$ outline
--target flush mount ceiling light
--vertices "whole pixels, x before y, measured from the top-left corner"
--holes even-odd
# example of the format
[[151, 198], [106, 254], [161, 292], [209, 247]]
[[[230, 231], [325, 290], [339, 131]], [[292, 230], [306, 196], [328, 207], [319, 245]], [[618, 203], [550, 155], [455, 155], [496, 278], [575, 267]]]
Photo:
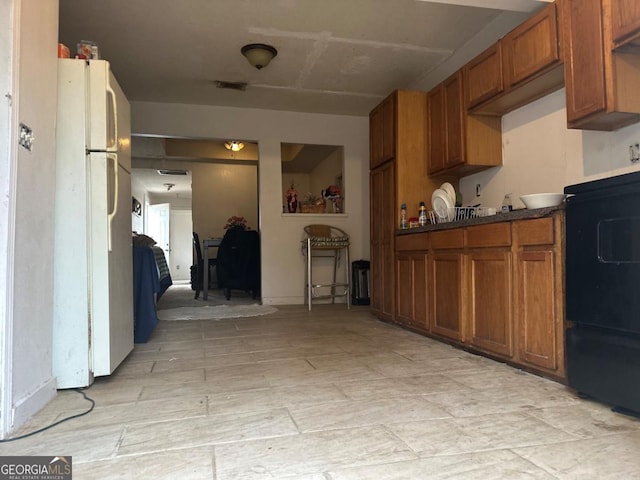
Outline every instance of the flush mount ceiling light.
[[238, 152], [244, 148], [244, 143], [238, 141], [232, 140], [234, 141], [229, 141], [224, 143], [225, 148], [234, 152]]
[[277, 50], [272, 46], [264, 44], [248, 44], [241, 48], [241, 52], [247, 59], [251, 65], [258, 69], [261, 69], [269, 64], [269, 63], [277, 54]]

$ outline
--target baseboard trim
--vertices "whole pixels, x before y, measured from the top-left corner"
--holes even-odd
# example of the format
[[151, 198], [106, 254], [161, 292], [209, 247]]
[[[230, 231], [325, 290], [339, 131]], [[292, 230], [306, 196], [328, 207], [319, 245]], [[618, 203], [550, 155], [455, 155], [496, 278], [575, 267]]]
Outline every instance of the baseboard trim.
[[15, 431], [25, 424], [31, 418], [56, 396], [56, 381], [55, 376], [51, 378], [34, 391], [27, 396], [19, 400], [12, 409], [12, 420], [11, 431]]

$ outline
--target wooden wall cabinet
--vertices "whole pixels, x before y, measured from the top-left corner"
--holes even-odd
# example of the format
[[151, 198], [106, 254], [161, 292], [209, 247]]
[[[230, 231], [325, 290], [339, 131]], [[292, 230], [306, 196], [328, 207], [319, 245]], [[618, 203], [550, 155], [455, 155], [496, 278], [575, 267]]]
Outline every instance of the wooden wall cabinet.
[[611, 16], [613, 43], [616, 48], [633, 43], [637, 47], [640, 36], [640, 3], [636, 0], [616, 0], [611, 2]]
[[[600, 130], [614, 130], [636, 122], [640, 121], [640, 91], [637, 87], [640, 82], [640, 55], [622, 51], [613, 51], [611, 15], [611, 7], [620, 0], [562, 0], [562, 13], [566, 62], [565, 69], [567, 120], [569, 128]], [[619, 3], [617, 10], [619, 16], [624, 12]], [[618, 24], [626, 24], [620, 18]], [[583, 33], [590, 32], [590, 36]]]
[[477, 106], [491, 99], [500, 94], [504, 91], [503, 75], [502, 70], [502, 46], [500, 42], [497, 42], [464, 66], [463, 70], [467, 83], [467, 87], [465, 90], [468, 107], [471, 111]]
[[464, 85], [462, 71], [460, 70], [430, 91], [427, 96], [428, 136], [428, 173], [433, 176], [447, 175], [460, 176], [472, 174], [487, 168], [502, 165], [501, 118], [468, 114], [463, 94]]
[[469, 110], [474, 113], [500, 116], [535, 100], [562, 87], [564, 83], [562, 63], [562, 51], [559, 39], [556, 3], [552, 3], [510, 32], [495, 44], [463, 67], [467, 82], [466, 95]]
[[429, 245], [428, 233], [407, 236], [400, 236], [396, 240], [396, 321], [406, 326], [426, 332], [429, 330], [428, 300], [427, 277], [428, 270], [427, 266], [428, 258], [427, 252]]
[[375, 168], [383, 163], [393, 159], [395, 155], [396, 119], [395, 113], [396, 109], [396, 95], [390, 95], [370, 113], [370, 169]]
[[417, 215], [419, 202], [429, 200], [432, 192], [439, 186], [427, 175], [426, 120], [426, 93], [417, 91], [395, 91], [379, 104], [370, 114], [370, 124], [371, 164], [370, 178], [371, 278], [371, 300], [372, 310], [384, 319], [391, 320], [395, 317], [395, 266], [394, 233], [399, 224], [400, 203], [406, 203], [409, 216]]

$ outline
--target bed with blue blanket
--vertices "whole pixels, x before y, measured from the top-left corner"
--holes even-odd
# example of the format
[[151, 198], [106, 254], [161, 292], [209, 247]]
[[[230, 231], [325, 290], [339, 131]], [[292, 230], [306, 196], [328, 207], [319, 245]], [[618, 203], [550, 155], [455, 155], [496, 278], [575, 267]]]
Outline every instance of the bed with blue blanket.
[[163, 250], [157, 246], [136, 245], [134, 241], [133, 252], [134, 310], [134, 343], [146, 343], [158, 322], [156, 311], [156, 302], [172, 283], [171, 277]]

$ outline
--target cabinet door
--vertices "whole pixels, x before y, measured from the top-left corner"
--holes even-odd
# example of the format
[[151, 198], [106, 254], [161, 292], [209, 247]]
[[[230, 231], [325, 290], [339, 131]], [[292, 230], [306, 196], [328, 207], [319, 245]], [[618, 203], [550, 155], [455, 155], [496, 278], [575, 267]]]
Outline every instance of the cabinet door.
[[640, 35], [640, 2], [637, 0], [609, 0], [611, 7], [612, 34], [615, 47], [620, 46], [636, 38]]
[[379, 106], [370, 113], [369, 127], [370, 149], [370, 168], [373, 169], [382, 164], [383, 152], [383, 112], [381, 106]]
[[516, 311], [519, 334], [519, 357], [522, 362], [535, 366], [555, 371], [558, 367], [558, 346], [557, 325], [561, 320], [556, 313], [555, 285], [554, 280], [554, 251], [548, 251], [525, 251], [518, 254], [517, 261], [516, 280], [517, 286]]
[[502, 40], [503, 58], [503, 69], [505, 88], [510, 88], [530, 78], [544, 70], [558, 63], [560, 59], [560, 52], [558, 38], [556, 7], [554, 2], [505, 36]]
[[382, 105], [382, 126], [383, 124], [382, 132], [383, 136], [382, 149], [382, 162], [389, 161], [395, 157], [396, 149], [396, 108], [395, 95], [390, 95]]
[[456, 253], [442, 253], [434, 252], [431, 257], [429, 283], [430, 288], [431, 332], [440, 335], [459, 341], [463, 340], [462, 331], [462, 286], [463, 270], [462, 254]]
[[445, 81], [443, 85], [445, 102], [445, 119], [446, 139], [445, 143], [446, 147], [445, 168], [449, 168], [464, 163], [465, 159], [465, 145], [464, 136], [462, 88], [462, 72], [458, 71], [457, 73]]
[[428, 330], [427, 297], [427, 255], [423, 252], [401, 252], [396, 255], [396, 289], [397, 293], [396, 298], [396, 307], [397, 315], [396, 320], [406, 325], [416, 327], [422, 330]]
[[512, 357], [512, 329], [511, 296], [512, 287], [511, 276], [511, 251], [496, 251], [486, 252], [478, 251], [469, 254], [470, 291], [468, 308], [471, 332], [471, 344], [488, 351], [508, 357]]
[[[606, 110], [607, 106], [605, 71], [605, 58], [601, 0], [564, 0], [561, 4], [563, 10], [565, 57], [565, 70], [567, 119], [570, 127], [575, 122], [589, 115]], [[589, 35], [584, 34], [589, 31]]]
[[372, 169], [395, 157], [395, 140], [396, 136], [395, 127], [395, 96], [392, 94], [373, 110], [370, 112], [370, 168]]
[[427, 106], [428, 118], [428, 173], [433, 173], [444, 169], [445, 165], [445, 130], [444, 89], [440, 86], [431, 90], [428, 94]]
[[467, 104], [468, 108], [472, 108], [502, 92], [504, 88], [502, 70], [502, 53], [500, 43], [496, 43], [472, 60], [466, 64], [463, 68], [466, 86], [465, 87]]
[[370, 173], [370, 195], [371, 213], [370, 224], [371, 262], [370, 266], [371, 280], [371, 309], [382, 318], [392, 320], [394, 315], [395, 279], [393, 234], [395, 229], [395, 222], [394, 207], [395, 203], [394, 176], [394, 167], [393, 162], [387, 162]]

